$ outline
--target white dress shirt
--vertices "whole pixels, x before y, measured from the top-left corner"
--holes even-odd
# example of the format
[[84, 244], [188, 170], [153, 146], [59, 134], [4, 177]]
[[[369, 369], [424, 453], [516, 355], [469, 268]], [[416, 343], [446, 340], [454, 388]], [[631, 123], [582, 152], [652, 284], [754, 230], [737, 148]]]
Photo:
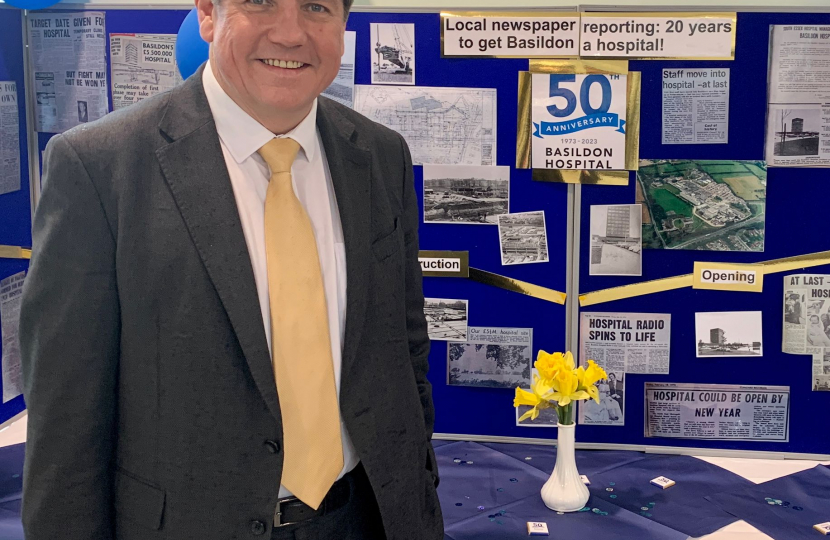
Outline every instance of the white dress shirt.
[[[218, 83], [208, 61], [202, 77], [205, 92], [217, 129], [225, 162], [228, 170], [254, 274], [265, 332], [270, 352], [272, 338], [271, 331], [269, 293], [264, 234], [264, 203], [270, 176], [269, 167], [256, 151], [276, 136], [247, 113], [230, 98]], [[316, 126], [317, 104], [316, 99], [310, 112], [300, 124], [284, 136], [295, 140], [301, 147], [291, 169], [294, 191], [309, 216], [314, 230], [322, 273], [327, 307], [335, 381], [339, 400], [341, 377], [342, 349], [346, 312], [346, 264], [344, 238], [336, 199], [330, 173], [323, 146]], [[339, 477], [354, 468], [359, 460], [341, 417], [344, 465]], [[278, 496], [285, 497], [292, 494], [282, 485]]]

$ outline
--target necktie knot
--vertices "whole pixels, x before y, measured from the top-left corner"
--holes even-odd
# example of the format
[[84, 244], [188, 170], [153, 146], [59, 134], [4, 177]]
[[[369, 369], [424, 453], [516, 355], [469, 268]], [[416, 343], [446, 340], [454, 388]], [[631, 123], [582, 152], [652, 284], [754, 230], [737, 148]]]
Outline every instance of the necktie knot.
[[290, 173], [291, 167], [295, 159], [300, 147], [296, 141], [290, 138], [274, 138], [260, 148], [258, 152], [268, 165], [271, 171], [271, 176], [281, 173]]

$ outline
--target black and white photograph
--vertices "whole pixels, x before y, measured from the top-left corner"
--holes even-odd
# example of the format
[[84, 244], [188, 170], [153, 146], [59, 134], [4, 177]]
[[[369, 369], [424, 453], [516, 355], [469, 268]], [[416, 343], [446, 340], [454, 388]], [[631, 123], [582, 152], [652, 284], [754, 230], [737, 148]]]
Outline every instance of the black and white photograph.
[[428, 335], [431, 340], [452, 341], [467, 340], [468, 300], [425, 298], [424, 311], [428, 326]]
[[695, 314], [697, 357], [712, 357], [763, 356], [762, 339], [762, 311], [748, 311], [746, 312], [700, 312]]
[[813, 374], [813, 391], [830, 391], [830, 375]]
[[386, 23], [371, 23], [370, 28], [370, 38], [371, 42], [370, 53], [372, 57], [371, 84], [410, 85], [415, 85], [415, 33], [414, 24]]
[[521, 421], [518, 419], [532, 408], [528, 405], [521, 405], [516, 408], [516, 425], [524, 427], [549, 427], [556, 428], [558, 425], [558, 416], [554, 407], [539, 410], [539, 414], [536, 419], [527, 418]]
[[[787, 290], [785, 293], [785, 305], [784, 318], [786, 323], [799, 325], [804, 323], [805, 318], [804, 307], [804, 294], [799, 291]], [[820, 313], [821, 303], [811, 302], [807, 307], [817, 314]], [[819, 301], [823, 303], [823, 299]]]
[[447, 360], [447, 384], [453, 386], [464, 386], [498, 388], [530, 387], [531, 381], [532, 353], [532, 328], [467, 327], [468, 336], [466, 342], [460, 343], [452, 342], [448, 344]]
[[776, 122], [770, 128], [774, 137], [773, 156], [819, 156], [819, 135], [822, 118], [820, 108], [801, 109], [793, 108], [780, 108], [769, 112], [774, 117], [769, 120]]
[[587, 425], [624, 425], [624, 397], [625, 373], [608, 371], [608, 378], [597, 383], [600, 399], [599, 404], [593, 400], [587, 400], [580, 403], [581, 413], [580, 423]]
[[88, 107], [86, 101], [77, 101], [78, 115], [78, 121], [81, 123], [88, 123]]
[[440, 165], [425, 164], [423, 168], [424, 180], [423, 185], [424, 223], [481, 224], [498, 225], [498, 216], [509, 212], [509, 198], [510, 168], [506, 166]]
[[530, 387], [530, 374], [532, 361], [530, 345], [515, 345], [476, 343], [466, 342], [462, 343], [450, 342], [448, 346], [448, 369], [447, 384], [451, 386], [460, 386], [500, 388]]
[[548, 262], [549, 258], [544, 215], [544, 211], [536, 211], [512, 214], [503, 214], [498, 216], [499, 236], [502, 265], [511, 265]]
[[642, 205], [637, 204], [629, 205], [591, 205], [590, 224], [590, 258], [589, 275], [624, 276], [642, 276]]

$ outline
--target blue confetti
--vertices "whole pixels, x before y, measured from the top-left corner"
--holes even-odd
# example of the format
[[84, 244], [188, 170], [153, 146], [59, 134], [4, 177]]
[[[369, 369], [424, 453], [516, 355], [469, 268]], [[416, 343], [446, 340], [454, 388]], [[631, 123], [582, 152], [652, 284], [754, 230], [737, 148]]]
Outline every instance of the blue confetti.
[[612, 492], [614, 491], [614, 488], [609, 487], [605, 489], [607, 490], [605, 491]]
[[498, 520], [496, 521], [499, 525], [503, 525], [503, 521], [502, 520]]
[[610, 496], [611, 499], [616, 499], [617, 497], [617, 495], [615, 494], [613, 494], [611, 495]]
[[499, 492], [503, 492], [505, 490], [502, 488], [497, 488], [498, 493]]
[[792, 506], [793, 510], [800, 511], [804, 510], [803, 509], [803, 507], [797, 506]]
[[461, 463], [462, 460], [458, 458], [454, 458], [456, 459], [453, 459], [453, 462], [457, 464]]
[[13, 477], [12, 478], [16, 479], [20, 477], [20, 474], [15, 474], [11, 476]]
[[480, 511], [482, 511], [486, 508], [483, 506], [479, 506], [476, 508]]
[[649, 502], [648, 505], [650, 507], [654, 507], [656, 503], [652, 502]]
[[528, 461], [532, 460], [532, 457], [529, 456], [524, 458], [526, 459], [524, 460]]
[[642, 506], [644, 507], [641, 507], [641, 510], [645, 512], [650, 510], [650, 508], [646, 506]]
[[454, 504], [459, 507], [463, 505], [462, 503], [459, 502], [457, 503]]
[[607, 514], [609, 513], [604, 511], [599, 513], [601, 514], [599, 515], [605, 516], [609, 515]]
[[471, 465], [475, 462], [471, 461], [468, 461], [466, 463], [469, 465]]
[[602, 511], [598, 508], [593, 508], [592, 511], [594, 513], [600, 514], [599, 513]]
[[587, 512], [591, 511], [591, 508], [586, 506], [580, 509], [579, 508], [579, 512]]
[[616, 485], [615, 482], [609, 482], [610, 487], [611, 486], [615, 486]]
[[492, 514], [488, 516], [491, 520], [495, 519], [496, 515], [495, 517], [495, 514]]
[[652, 514], [650, 513], [645, 513], [645, 516], [648, 517], [652, 517]]
[[518, 480], [517, 478], [511, 478], [510, 481], [511, 482], [515, 483], [519, 481]]

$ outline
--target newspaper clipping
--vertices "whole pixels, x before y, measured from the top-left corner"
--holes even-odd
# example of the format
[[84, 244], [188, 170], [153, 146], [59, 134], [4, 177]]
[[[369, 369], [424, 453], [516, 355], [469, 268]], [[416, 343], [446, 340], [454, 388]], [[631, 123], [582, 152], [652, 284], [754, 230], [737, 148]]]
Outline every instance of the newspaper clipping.
[[176, 34], [110, 34], [111, 74], [113, 109], [117, 110], [172, 88], [181, 83], [182, 79], [176, 64], [175, 53]]
[[639, 313], [594, 313], [586, 312], [581, 314], [580, 329], [580, 364], [585, 365], [588, 359], [592, 359], [607, 371], [649, 374], [669, 374], [670, 328], [670, 314]]
[[85, 12], [29, 13], [29, 51], [34, 73], [36, 100], [36, 130], [40, 132], [59, 133], [83, 123], [94, 121], [108, 113], [105, 48], [106, 50], [104, 12], [86, 11]]
[[830, 25], [773, 25], [771, 29], [769, 79], [769, 100], [767, 116], [766, 149], [767, 163], [771, 166], [792, 166], [830, 167], [830, 61]]
[[3, 403], [15, 398], [22, 393], [21, 367], [21, 360], [19, 338], [19, 321], [25, 270], [0, 281], [0, 330], [2, 350], [2, 379]]
[[625, 410], [624, 392], [627, 373], [667, 374], [669, 370], [670, 330], [670, 314], [630, 313], [586, 313], [581, 313], [580, 328], [580, 344], [579, 363], [585, 367], [588, 359], [593, 360], [607, 372], [609, 378], [598, 383], [600, 402], [586, 401], [580, 405], [579, 424], [624, 426]]
[[662, 144], [728, 144], [729, 90], [730, 68], [700, 68], [698, 69], [663, 69], [662, 76], [663, 97], [662, 102]]
[[496, 388], [530, 388], [532, 359], [532, 328], [468, 327], [468, 342], [460, 343], [452, 342], [448, 344], [447, 381], [448, 385]]
[[21, 184], [19, 133], [19, 110], [16, 85], [16, 81], [0, 81], [0, 195], [20, 190]]
[[692, 439], [768, 441], [787, 442], [789, 433], [789, 386], [755, 386], [645, 382], [645, 405], [646, 413], [645, 436]]
[[830, 275], [797, 274], [784, 276], [784, 291], [782, 352], [792, 354], [808, 354], [812, 356], [812, 391], [830, 391]]

